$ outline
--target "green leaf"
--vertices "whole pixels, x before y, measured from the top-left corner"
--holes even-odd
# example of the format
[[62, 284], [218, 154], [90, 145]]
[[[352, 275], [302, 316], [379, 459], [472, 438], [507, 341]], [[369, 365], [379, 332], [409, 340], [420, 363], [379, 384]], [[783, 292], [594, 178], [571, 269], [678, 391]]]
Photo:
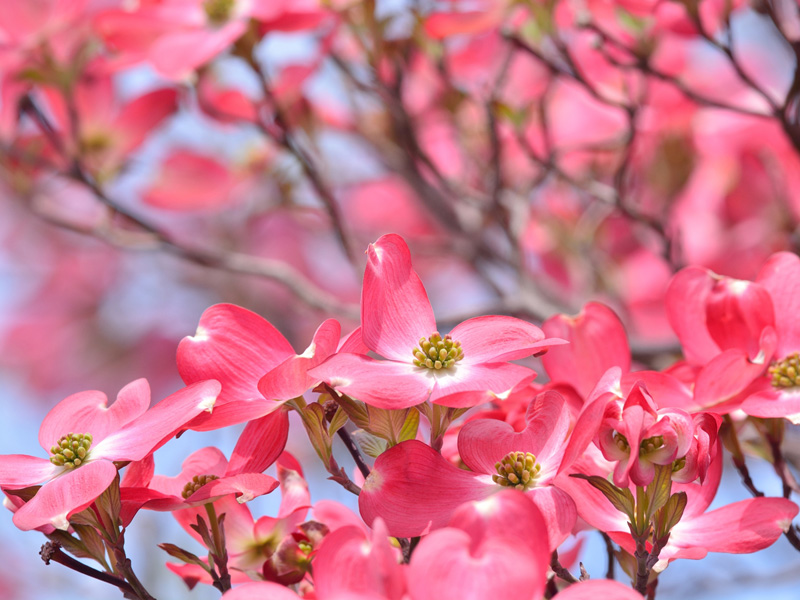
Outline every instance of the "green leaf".
[[431, 404], [427, 401], [415, 406], [414, 407], [418, 412], [425, 416], [429, 423], [433, 423], [433, 408]]
[[386, 450], [389, 446], [387, 441], [364, 430], [356, 430], [351, 434], [356, 441], [363, 452], [372, 458], [376, 458]]
[[369, 407], [369, 426], [362, 429], [389, 442], [389, 446], [393, 446], [402, 441], [415, 438], [419, 420], [419, 413], [414, 409], [391, 410]]
[[89, 554], [89, 557], [92, 558], [102, 565], [105, 564], [106, 549], [101, 535], [96, 529], [90, 526], [73, 523], [71, 525], [80, 538]]
[[408, 409], [405, 419], [398, 433], [396, 442], [400, 442], [415, 439], [418, 431], [419, 421], [420, 417], [418, 411], [412, 409]]
[[337, 392], [325, 384], [322, 385], [335, 400], [357, 427], [364, 429], [369, 426], [370, 418], [369, 409], [366, 404], [352, 398], [345, 394]]
[[204, 562], [197, 556], [173, 544], [167, 543], [162, 543], [157, 546], [171, 556], [185, 563], [198, 565], [206, 571], [210, 573], [209, 565]]
[[83, 558], [95, 559], [94, 555], [90, 552], [82, 541], [61, 530], [55, 530], [46, 536], [47, 538], [54, 542], [58, 543], [64, 550], [76, 557]]
[[672, 465], [671, 463], [667, 465], [655, 465], [655, 473], [653, 481], [646, 487], [646, 494], [647, 502], [645, 511], [645, 520], [649, 521], [656, 512], [666, 505], [670, 497], [672, 482], [671, 483]]
[[26, 502], [26, 503], [31, 500], [42, 486], [38, 485], [36, 486], [31, 486], [26, 488], [11, 490], [13, 489], [6, 490], [2, 490], [6, 493], [20, 498]]
[[616, 7], [616, 15], [618, 23], [632, 34], [637, 35], [644, 33], [647, 25], [647, 21], [634, 15], [621, 7]]
[[110, 528], [109, 532], [113, 535], [117, 532], [121, 524], [120, 514], [121, 510], [120, 485], [120, 477], [118, 472], [116, 477], [105, 491], [95, 500], [95, 504], [105, 527], [101, 528], [103, 530]]
[[[387, 410], [374, 407], [369, 407], [369, 427], [364, 429], [390, 442], [395, 443], [395, 423], [397, 419], [397, 414], [404, 411]], [[400, 422], [397, 426], [398, 431], [402, 424], [403, 417], [401, 417]]]
[[635, 580], [635, 575], [637, 571], [638, 563], [637, 559], [632, 555], [623, 549], [619, 548], [614, 550], [615, 557], [622, 570], [629, 576], [631, 580]]
[[41, 71], [31, 67], [19, 71], [16, 77], [20, 81], [43, 84], [49, 81], [48, 77]]
[[596, 476], [589, 476], [581, 474], [573, 474], [572, 477], [586, 480], [594, 487], [603, 493], [616, 509], [627, 515], [632, 524], [636, 522], [635, 515], [636, 505], [633, 495], [630, 490], [626, 488], [622, 489], [602, 477]]
[[325, 410], [320, 404], [315, 402], [306, 406], [300, 413], [310, 441], [312, 445], [328, 471], [337, 469], [332, 455], [332, 441], [327, 426], [327, 421], [325, 415]]
[[337, 409], [333, 417], [328, 425], [328, 433], [329, 437], [332, 436], [348, 422], [349, 418], [346, 412], [340, 406]]
[[214, 547], [214, 541], [207, 523], [200, 515], [196, 515], [196, 524], [190, 524], [190, 526], [201, 538], [207, 549], [212, 550]]
[[665, 505], [656, 515], [655, 521], [656, 525], [655, 529], [657, 537], [662, 537], [668, 534], [671, 530], [681, 519], [687, 503], [687, 496], [686, 492], [678, 492], [671, 495]]
[[69, 520], [71, 525], [86, 525], [102, 531], [104, 528], [103, 524], [95, 511], [92, 507], [90, 507], [71, 516]]

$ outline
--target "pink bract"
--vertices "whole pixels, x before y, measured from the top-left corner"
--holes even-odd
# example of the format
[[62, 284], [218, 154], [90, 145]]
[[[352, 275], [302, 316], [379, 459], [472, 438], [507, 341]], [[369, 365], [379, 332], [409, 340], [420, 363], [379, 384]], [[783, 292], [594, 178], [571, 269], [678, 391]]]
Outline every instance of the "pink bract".
[[430, 366], [418, 366], [421, 346], [438, 333], [432, 309], [422, 282], [412, 267], [410, 251], [401, 236], [389, 233], [369, 247], [367, 268], [364, 277], [361, 307], [361, 332], [364, 343], [369, 350], [381, 356], [384, 360], [346, 353], [335, 354], [310, 372], [334, 388], [376, 407], [388, 409], [408, 408], [426, 401], [453, 407], [465, 407], [486, 401], [487, 391], [497, 396], [510, 392], [514, 387], [536, 376], [533, 371], [509, 361], [546, 351], [550, 346], [565, 343], [559, 339], [546, 339], [540, 328], [519, 319], [502, 316], [477, 317], [458, 324], [449, 334], [452, 343], [460, 345], [463, 357], [459, 357], [456, 348], [450, 356], [451, 364], [444, 364], [445, 358], [432, 357]]
[[[660, 554], [654, 569], [659, 572], [666, 568], [669, 562], [678, 558], [699, 559], [704, 558], [708, 552], [751, 553], [764, 549], [774, 543], [790, 526], [799, 509], [795, 503], [783, 498], [754, 498], [733, 503], [709, 512], [705, 512], [716, 494], [722, 474], [722, 451], [718, 446], [704, 483], [673, 484], [673, 492], [686, 491], [688, 501], [681, 520], [671, 531], [669, 541]], [[603, 494], [584, 481], [569, 478], [561, 484], [575, 500], [580, 516], [594, 527], [609, 534], [611, 538], [629, 552], [635, 552], [635, 545], [629, 531], [627, 517], [613, 507]]]
[[560, 468], [566, 468], [563, 459], [571, 423], [562, 398], [556, 392], [546, 392], [529, 405], [526, 428], [517, 434], [509, 424], [493, 419], [480, 419], [467, 423], [459, 433], [458, 446], [461, 459], [470, 471], [457, 468], [428, 446], [418, 441], [403, 442], [380, 455], [364, 485], [358, 501], [362, 516], [368, 524], [380, 516], [393, 536], [408, 537], [422, 535], [447, 524], [459, 506], [466, 502], [486, 499], [505, 488], [492, 478], [498, 474], [497, 465], [513, 453], [532, 454], [536, 472], [526, 490], [526, 497], [547, 517], [546, 525], [551, 548], [555, 549], [569, 534], [575, 523], [575, 510], [571, 498], [554, 482]]
[[680, 339], [689, 362], [700, 367], [694, 393], [697, 404], [726, 412], [740, 407], [749, 415], [766, 418], [786, 418], [792, 421], [800, 420], [800, 387], [791, 380], [775, 385], [771, 370], [781, 368], [800, 352], [800, 322], [797, 317], [800, 304], [797, 299], [800, 258], [788, 252], [773, 254], [753, 282], [718, 276], [710, 271], [696, 267], [685, 268], [675, 276], [668, 290], [667, 303], [670, 319]]
[[54, 464], [50, 460], [21, 455], [5, 455], [0, 462], [0, 489], [20, 489], [45, 482], [35, 496], [15, 513], [14, 522], [20, 529], [27, 530], [49, 525], [66, 530], [70, 516], [88, 506], [110, 485], [117, 473], [116, 461], [141, 461], [183, 429], [186, 423], [199, 414], [212, 409], [220, 390], [220, 384], [212, 380], [199, 382], [177, 392], [150, 408], [150, 389], [146, 380], [140, 379], [124, 387], [113, 404], [108, 407], [106, 395], [97, 391], [81, 392], [68, 397], [53, 408], [44, 419], [39, 432], [40, 445], [48, 452], [65, 436], [88, 434], [92, 435], [87, 454], [82, 463], [71, 469]]
[[220, 381], [223, 385], [215, 413], [196, 420], [190, 425], [192, 429], [202, 431], [235, 424], [273, 414], [273, 420], [284, 422], [287, 417], [281, 410], [282, 402], [303, 394], [318, 381], [309, 375], [308, 371], [333, 353], [339, 341], [340, 327], [336, 320], [328, 319], [320, 325], [310, 345], [303, 353], [298, 355], [282, 334], [264, 318], [246, 309], [230, 304], [218, 304], [207, 309], [202, 315], [195, 335], [184, 338], [179, 345], [177, 356], [178, 370], [186, 383], [212, 377]]

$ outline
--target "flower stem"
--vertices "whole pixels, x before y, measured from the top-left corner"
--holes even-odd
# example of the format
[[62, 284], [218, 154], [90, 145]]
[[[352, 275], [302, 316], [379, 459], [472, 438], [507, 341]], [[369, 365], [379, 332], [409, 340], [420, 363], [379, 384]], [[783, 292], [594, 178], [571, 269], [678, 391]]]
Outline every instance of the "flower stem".
[[218, 519], [213, 503], [208, 503], [204, 505], [209, 518], [209, 522], [212, 535], [214, 548], [212, 552], [213, 558], [218, 571], [218, 576], [215, 576], [214, 586], [223, 593], [231, 589], [231, 577], [227, 565], [228, 558], [225, 540], [224, 530], [224, 526], [220, 519]]
[[124, 537], [120, 535], [119, 541], [113, 552], [117, 570], [121, 573], [132, 589], [133, 593], [132, 597], [138, 600], [156, 600], [145, 588], [134, 572], [131, 561], [126, 555], [124, 549]]

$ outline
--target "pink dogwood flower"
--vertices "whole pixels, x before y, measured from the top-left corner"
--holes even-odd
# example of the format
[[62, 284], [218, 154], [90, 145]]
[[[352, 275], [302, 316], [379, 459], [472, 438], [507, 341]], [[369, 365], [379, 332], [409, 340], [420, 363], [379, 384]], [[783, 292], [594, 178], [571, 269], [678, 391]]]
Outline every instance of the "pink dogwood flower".
[[[225, 533], [226, 547], [229, 558], [229, 569], [234, 582], [244, 582], [261, 578], [266, 570], [279, 577], [283, 575], [278, 564], [267, 569], [265, 564], [278, 561], [276, 554], [303, 522], [311, 505], [308, 488], [299, 465], [294, 457], [284, 452], [277, 460], [278, 479], [280, 483], [281, 501], [277, 517], [264, 516], [255, 521], [247, 505], [233, 500], [231, 494], [213, 501], [217, 515], [225, 514]], [[167, 567], [183, 579], [190, 588], [198, 582], [211, 585], [213, 582], [208, 572], [198, 565], [167, 563]], [[195, 523], [197, 516], [205, 517], [204, 508], [192, 507], [175, 511], [173, 515], [180, 525], [199, 543], [203, 543], [202, 539], [190, 526]]]
[[502, 395], [524, 381], [535, 378], [535, 372], [508, 361], [543, 352], [553, 345], [565, 343], [558, 339], [546, 339], [540, 328], [519, 319], [503, 316], [487, 316], [470, 319], [459, 324], [446, 336], [438, 332], [432, 309], [422, 282], [412, 267], [410, 253], [405, 241], [397, 234], [387, 234], [369, 247], [361, 300], [362, 338], [367, 348], [385, 359], [380, 361], [363, 355], [340, 352], [312, 370], [311, 374], [325, 381], [334, 388], [376, 407], [388, 409], [408, 408], [426, 401], [453, 407], [467, 407], [486, 401], [488, 393]]
[[195, 383], [173, 394], [149, 409], [150, 389], [146, 380], [140, 379], [129, 384], [120, 391], [115, 402], [108, 407], [106, 395], [98, 391], [86, 391], [71, 395], [55, 406], [44, 419], [39, 431], [39, 442], [50, 455], [49, 459], [23, 455], [7, 455], [0, 457], [0, 488], [9, 490], [25, 488], [45, 482], [33, 498], [15, 512], [13, 521], [20, 529], [31, 530], [48, 524], [63, 530], [68, 529], [70, 516], [90, 505], [111, 483], [118, 474], [115, 462], [141, 461], [171, 438], [198, 414], [212, 409], [220, 390], [220, 384], [212, 380]]
[[[788, 252], [781, 252], [771, 256], [753, 282], [721, 277], [707, 270], [696, 267], [687, 268], [676, 275], [668, 290], [667, 303], [670, 319], [680, 339], [689, 364], [705, 365], [695, 384], [695, 397], [702, 396], [705, 389], [713, 389], [720, 400], [727, 401], [724, 407], [714, 406], [715, 410], [727, 412], [740, 406], [748, 415], [766, 418], [786, 418], [793, 422], [800, 422], [800, 331], [800, 301], [796, 283], [800, 277], [800, 258]], [[704, 377], [701, 373], [713, 371]]]
[[560, 600], [643, 600], [643, 596], [631, 588], [617, 581], [608, 580], [593, 579], [579, 582], [559, 591]]
[[[385, 521], [391, 534], [400, 537], [415, 537], [446, 525], [458, 507], [465, 502], [485, 499], [506, 488], [520, 489], [547, 517], [547, 528], [551, 546], [554, 550], [569, 534], [575, 523], [576, 514], [574, 505], [569, 495], [554, 484], [558, 472], [568, 467], [564, 458], [572, 422], [562, 397], [551, 390], [540, 395], [528, 408], [526, 429], [518, 433], [507, 423], [493, 419], [482, 419], [468, 422], [459, 433], [458, 448], [461, 459], [470, 471], [458, 468], [424, 443], [414, 440], [401, 443], [380, 455], [365, 482], [359, 497], [359, 508], [367, 524], [379, 517]], [[569, 455], [576, 456], [583, 450], [576, 450]]]
[[121, 494], [123, 504], [137, 504], [151, 510], [173, 511], [177, 509], [211, 503], [223, 496], [234, 494], [238, 502], [243, 503], [263, 494], [268, 494], [279, 485], [274, 478], [262, 473], [280, 454], [286, 444], [286, 437], [271, 436], [272, 430], [270, 422], [263, 418], [250, 423], [267, 430], [268, 437], [263, 436], [257, 427], [245, 428], [234, 449], [230, 464], [218, 448], [210, 446], [192, 453], [181, 465], [181, 471], [175, 478], [162, 475], [153, 475], [151, 465], [145, 476], [138, 478], [135, 486], [124, 485], [129, 482], [123, 480]]
[[[673, 483], [672, 492], [687, 492], [687, 503], [680, 521], [672, 528], [668, 542], [659, 554], [659, 559], [653, 568], [657, 572], [663, 571], [672, 560], [683, 558], [698, 560], [704, 558], [708, 552], [739, 553], [752, 553], [770, 546], [789, 528], [799, 509], [795, 503], [783, 498], [753, 498], [736, 502], [706, 513], [718, 489], [722, 472], [722, 449], [718, 446], [704, 483]], [[580, 516], [594, 527], [606, 533], [631, 554], [635, 551], [635, 544], [630, 534], [626, 515], [615, 509], [604, 495], [585, 482], [570, 477], [560, 483], [574, 499]]]
[[320, 363], [335, 351], [339, 342], [340, 326], [336, 320], [328, 319], [318, 328], [309, 347], [298, 355], [283, 335], [263, 317], [236, 305], [218, 304], [207, 309], [202, 315], [195, 335], [184, 338], [179, 345], [177, 355], [178, 371], [187, 383], [209, 378], [219, 379], [223, 387], [214, 413], [193, 421], [191, 428], [199, 431], [231, 425], [259, 418], [272, 413], [277, 427], [288, 427], [287, 415], [280, 410], [282, 401], [301, 395], [320, 380], [308, 375], [309, 369]]
[[552, 317], [543, 322], [542, 329], [546, 335], [567, 340], [568, 344], [553, 348], [542, 357], [542, 363], [552, 382], [573, 387], [583, 399], [587, 398], [610, 367], [619, 367], [623, 374], [629, 372], [631, 365], [631, 355], [626, 332], [617, 315], [605, 305], [595, 302], [590, 302], [584, 306], [580, 313], [574, 317], [561, 314]]
[[[359, 525], [345, 525], [325, 536], [313, 562], [314, 597], [320, 600], [481, 600], [493, 594], [511, 600], [528, 600], [541, 597], [544, 589], [550, 553], [543, 515], [522, 493], [506, 490], [488, 499], [466, 504], [456, 512], [448, 525], [424, 537], [414, 551], [409, 565], [400, 564], [400, 553], [389, 542], [386, 525], [378, 518], [371, 533]], [[298, 599], [295, 594], [270, 582], [244, 584], [226, 593], [223, 600]]]
[[612, 400], [607, 404], [596, 442], [606, 459], [616, 463], [613, 480], [617, 486], [627, 486], [629, 479], [637, 485], [645, 486], [651, 482], [655, 473], [655, 465], [667, 465], [683, 459], [692, 447], [694, 436], [694, 423], [691, 415], [679, 409], [658, 409], [646, 387], [640, 383], [631, 390], [623, 403]]
[[[324, 14], [313, 0], [294, 1], [283, 0], [144, 0], [131, 7], [108, 10], [95, 19], [95, 28], [110, 47], [134, 57], [147, 59], [162, 75], [176, 79], [185, 77], [223, 52], [247, 31], [250, 19], [254, 19], [273, 29], [291, 30], [315, 26]], [[308, 18], [311, 11], [314, 18]]]
[[413, 553], [408, 570], [408, 587], [412, 600], [477, 600], [495, 596], [510, 600], [527, 600], [541, 597], [546, 583], [550, 549], [544, 515], [521, 493], [509, 489], [487, 499], [466, 504], [456, 511], [447, 527], [436, 530], [425, 537]]
[[[45, 88], [47, 101], [55, 126], [69, 143], [68, 152], [81, 159], [82, 164], [98, 179], [106, 180], [116, 175], [132, 152], [139, 148], [153, 131], [178, 109], [178, 95], [176, 89], [166, 88], [156, 89], [141, 95], [123, 104], [118, 99], [111, 76], [102, 72], [97, 73], [90, 70], [78, 81], [71, 98], [74, 106], [70, 107], [62, 92], [54, 88]], [[76, 112], [73, 120], [69, 114], [72, 108]]]

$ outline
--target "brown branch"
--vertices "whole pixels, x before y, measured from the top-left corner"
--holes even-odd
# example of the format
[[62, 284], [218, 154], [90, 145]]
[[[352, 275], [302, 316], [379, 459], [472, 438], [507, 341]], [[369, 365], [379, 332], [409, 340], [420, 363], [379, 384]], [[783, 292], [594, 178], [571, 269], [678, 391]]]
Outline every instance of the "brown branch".
[[284, 113], [278, 100], [272, 92], [267, 75], [261, 65], [251, 52], [248, 58], [248, 62], [258, 78], [264, 98], [272, 105], [274, 121], [279, 133], [266, 126], [259, 117], [257, 124], [263, 132], [295, 157], [323, 204], [331, 220], [332, 225], [341, 246], [352, 265], [358, 265], [352, 246], [346, 233], [342, 216], [336, 200], [311, 156], [305, 151], [292, 134], [288, 118]]
[[513, 34], [505, 33], [504, 37], [520, 50], [534, 57], [554, 75], [570, 78], [580, 84], [595, 99], [608, 106], [627, 111], [629, 105], [607, 97], [600, 93], [591, 81], [583, 75], [565, 45], [555, 38], [554, 40], [567, 64], [566, 68], [557, 64], [539, 50], [530, 45], [519, 37]]
[[362, 475], [366, 478], [370, 475], [370, 468], [365, 461], [358, 447], [348, 432], [343, 427], [337, 430], [337, 435], [340, 437]]
[[627, 53], [636, 61], [632, 64], [625, 64], [607, 54], [603, 54], [609, 62], [620, 69], [629, 70], [637, 70], [672, 85], [685, 96], [696, 103], [705, 106], [752, 116], [769, 119], [774, 118], [776, 114], [733, 105], [706, 96], [688, 87], [685, 83], [671, 75], [656, 68], [645, 58], [639, 56], [629, 47], [609, 34], [594, 23], [588, 23], [584, 27], [600, 36], [603, 41]]
[[116, 587], [128, 598], [137, 598], [135, 591], [125, 580], [110, 574], [99, 571], [77, 560], [65, 553], [57, 542], [47, 542], [41, 548], [40, 555], [45, 564], [49, 565], [51, 561], [58, 563], [72, 570], [102, 582], [107, 583]]
[[615, 564], [616, 564], [614, 547], [611, 539], [607, 533], [600, 531], [600, 533], [603, 538], [606, 547], [607, 557], [607, 562], [606, 579], [615, 579]]
[[557, 551], [552, 551], [550, 567], [557, 576], [563, 580], [571, 584], [578, 583], [579, 580], [573, 576], [571, 572], [560, 564]]
[[[152, 223], [126, 209], [108, 195], [86, 171], [78, 159], [72, 157], [74, 167], [65, 175], [87, 187], [99, 201], [110, 209], [113, 215], [119, 215], [148, 236], [144, 243], [134, 244], [116, 235], [113, 229], [100, 232], [93, 228], [82, 228], [75, 224], [69, 225], [51, 214], [49, 221], [84, 234], [90, 235], [124, 249], [141, 251], [163, 250], [190, 262], [206, 267], [224, 271], [261, 277], [279, 283], [285, 287], [296, 297], [310, 307], [356, 320], [361, 312], [357, 306], [340, 303], [285, 263], [236, 252], [230, 252], [218, 249], [202, 249], [189, 247]], [[41, 129], [52, 143], [63, 150], [63, 144], [46, 117], [29, 97], [23, 107], [39, 125]]]
[[703, 39], [708, 43], [725, 54], [734, 70], [741, 81], [758, 94], [765, 100], [774, 114], [777, 114], [780, 110], [780, 106], [745, 70], [743, 66], [734, 54], [733, 43], [733, 31], [729, 14], [726, 20], [726, 26], [727, 44], [723, 44], [713, 37], [706, 29], [700, 17], [699, 12], [692, 15], [694, 24]]
[[[729, 415], [725, 415], [722, 428], [727, 428], [729, 435], [725, 438], [733, 446], [728, 448], [731, 452], [734, 465], [738, 472], [746, 489], [756, 498], [766, 496], [755, 485], [749, 473], [734, 424]], [[796, 550], [800, 551], [800, 537], [797, 528], [790, 522], [788, 530], [783, 533], [789, 542]]]

